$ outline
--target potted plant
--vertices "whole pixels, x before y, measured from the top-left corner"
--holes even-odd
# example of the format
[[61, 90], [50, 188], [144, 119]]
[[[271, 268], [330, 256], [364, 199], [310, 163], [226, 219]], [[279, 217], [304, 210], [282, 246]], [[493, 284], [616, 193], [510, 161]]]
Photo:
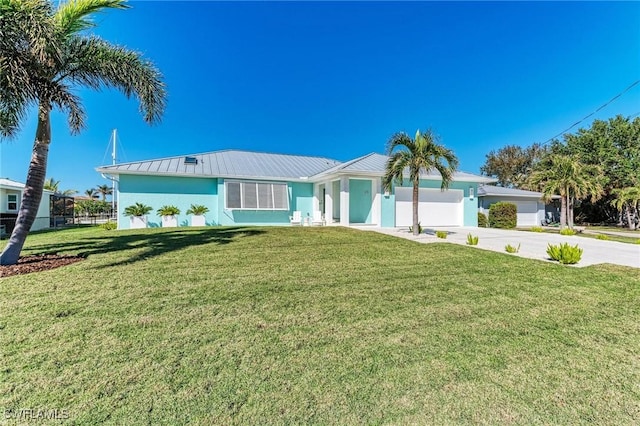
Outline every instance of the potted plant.
[[152, 207], [146, 205], [142, 203], [136, 203], [133, 205], [129, 206], [124, 209], [124, 214], [130, 217], [130, 228], [134, 229], [145, 228], [147, 227], [147, 220], [146, 215], [152, 211]]
[[191, 204], [190, 208], [188, 209], [186, 213], [192, 216], [191, 222], [191, 226], [206, 226], [205, 213], [209, 212], [209, 208], [204, 205], [197, 205]]
[[180, 214], [180, 210], [176, 206], [170, 205], [164, 205], [157, 210], [157, 215], [161, 216], [162, 222], [162, 227], [177, 227], [178, 225], [176, 216]]

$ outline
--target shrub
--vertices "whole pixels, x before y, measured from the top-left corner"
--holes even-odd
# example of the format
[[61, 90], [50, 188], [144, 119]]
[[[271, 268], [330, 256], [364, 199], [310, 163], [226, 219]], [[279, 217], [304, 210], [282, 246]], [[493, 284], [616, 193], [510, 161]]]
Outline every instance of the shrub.
[[568, 236], [572, 236], [577, 234], [578, 233], [574, 230], [570, 228], [565, 228], [560, 230], [560, 235]]
[[640, 239], [637, 239], [635, 242], [635, 244], [640, 244]]
[[151, 212], [153, 208], [142, 203], [136, 203], [133, 205], [129, 206], [124, 209], [124, 212], [126, 216], [144, 216]]
[[76, 215], [99, 215], [97, 214], [108, 212], [111, 206], [105, 201], [93, 200], [81, 200], [76, 202], [75, 203], [74, 208]]
[[544, 231], [544, 229], [540, 226], [534, 226], [529, 230], [532, 232], [536, 232], [540, 233]]
[[488, 224], [487, 216], [484, 213], [478, 212], [478, 227], [484, 227], [486, 228]]
[[[422, 234], [423, 232], [423, 227], [422, 227], [420, 222], [418, 222], [418, 234]], [[413, 226], [410, 226], [409, 228], [409, 232], [412, 233], [413, 233]]]
[[467, 236], [467, 245], [474, 245], [474, 246], [478, 244], [479, 238], [478, 236], [473, 236], [470, 232]]
[[506, 202], [500, 202], [490, 205], [488, 222], [490, 227], [495, 228], [512, 229], [516, 227], [517, 223], [517, 207], [515, 204]]
[[448, 234], [447, 233], [446, 231], [436, 231], [436, 236], [437, 238], [446, 239]]
[[180, 209], [175, 206], [171, 205], [164, 205], [157, 210], [157, 214], [160, 216], [168, 216], [179, 215], [180, 213]]
[[508, 243], [505, 247], [505, 251], [508, 253], [518, 253], [520, 248], [520, 244], [519, 243], [517, 247], [509, 245]]
[[554, 245], [548, 244], [547, 253], [551, 259], [559, 262], [563, 264], [575, 264], [580, 261], [583, 250], [579, 248], [577, 244], [575, 246], [571, 246], [567, 243], [562, 243], [559, 245]]
[[596, 239], [603, 240], [608, 240], [610, 239], [608, 235], [602, 234], [598, 234], [597, 236], [596, 234]]
[[100, 225], [100, 229], [101, 228], [105, 230], [113, 230], [117, 228], [117, 224], [116, 222], [108, 221]]
[[203, 215], [209, 212], [209, 208], [204, 205], [197, 205], [191, 204], [190, 208], [186, 211], [186, 214], [191, 215]]

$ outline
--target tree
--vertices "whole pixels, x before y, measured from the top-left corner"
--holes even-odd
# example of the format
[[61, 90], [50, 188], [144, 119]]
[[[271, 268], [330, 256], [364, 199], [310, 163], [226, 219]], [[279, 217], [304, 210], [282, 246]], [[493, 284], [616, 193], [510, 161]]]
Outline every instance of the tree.
[[82, 87], [98, 90], [102, 88], [115, 88], [128, 97], [134, 95], [138, 98], [145, 121], [151, 123], [158, 122], [165, 108], [166, 95], [162, 76], [152, 63], [136, 52], [109, 43], [86, 32], [94, 25], [90, 19], [93, 15], [106, 9], [125, 9], [124, 0], [71, 0], [54, 8], [48, 0], [0, 0], [0, 135], [11, 138], [17, 134], [29, 108], [35, 106], [37, 110], [37, 129], [21, 205], [15, 227], [7, 245], [0, 256], [0, 265], [16, 264], [30, 228], [35, 219], [42, 195], [51, 136], [50, 115], [52, 110], [59, 110], [67, 115], [70, 129], [73, 134], [79, 133], [84, 127], [85, 112], [80, 99], [74, 92], [75, 88]]
[[55, 180], [52, 176], [50, 178], [46, 180], [44, 184], [43, 189], [47, 190], [52, 191], [55, 193], [58, 193], [58, 190], [60, 182], [59, 180]]
[[496, 151], [492, 150], [486, 157], [485, 163], [480, 169], [481, 173], [498, 179], [497, 185], [505, 187], [520, 187], [526, 180], [535, 166], [547, 152], [547, 149], [540, 144], [536, 143], [526, 148], [515, 145], [508, 145]]
[[583, 164], [571, 156], [552, 154], [539, 163], [536, 169], [528, 179], [528, 185], [541, 190], [547, 200], [558, 193], [561, 197], [561, 204], [560, 225], [562, 229], [566, 226], [573, 227], [573, 207], [576, 199], [589, 198], [596, 199], [601, 196], [603, 190], [601, 182], [603, 178], [601, 169], [597, 166]]
[[103, 201], [106, 201], [106, 197], [107, 195], [111, 195], [113, 193], [113, 189], [104, 183], [103, 185], [99, 185], [96, 187], [96, 191], [101, 195]]
[[89, 188], [91, 189], [87, 189], [84, 194], [92, 200], [98, 198], [98, 192], [93, 188]]
[[620, 189], [614, 189], [612, 194], [616, 197], [610, 203], [621, 213], [621, 218], [624, 213], [627, 225], [630, 230], [635, 230], [636, 220], [639, 216], [640, 206], [640, 187], [634, 186], [636, 187], [628, 187]]
[[386, 164], [386, 170], [383, 180], [384, 189], [390, 192], [394, 181], [402, 185], [405, 169], [409, 170], [409, 179], [413, 186], [413, 234], [418, 236], [419, 230], [418, 203], [419, 199], [419, 186], [420, 174], [437, 170], [442, 177], [441, 190], [448, 188], [458, 165], [458, 160], [453, 151], [439, 144], [439, 138], [429, 129], [423, 134], [417, 131], [414, 140], [404, 132], [394, 134], [387, 142], [387, 151], [390, 158]]

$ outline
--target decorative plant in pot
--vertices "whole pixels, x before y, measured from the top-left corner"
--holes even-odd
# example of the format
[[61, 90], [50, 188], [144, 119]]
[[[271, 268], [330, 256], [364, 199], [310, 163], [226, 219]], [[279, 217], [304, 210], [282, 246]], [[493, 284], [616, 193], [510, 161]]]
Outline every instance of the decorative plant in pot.
[[142, 203], [136, 203], [133, 205], [129, 206], [124, 209], [124, 214], [130, 217], [130, 228], [134, 229], [145, 228], [147, 227], [147, 219], [146, 215], [152, 211], [152, 207], [146, 205]]
[[180, 213], [180, 210], [176, 206], [170, 205], [164, 205], [157, 210], [157, 215], [161, 216], [162, 222], [162, 227], [178, 227], [177, 217]]
[[186, 212], [187, 214], [192, 215], [191, 222], [191, 226], [206, 226], [205, 213], [209, 212], [209, 208], [204, 205], [197, 205], [191, 204], [190, 208]]

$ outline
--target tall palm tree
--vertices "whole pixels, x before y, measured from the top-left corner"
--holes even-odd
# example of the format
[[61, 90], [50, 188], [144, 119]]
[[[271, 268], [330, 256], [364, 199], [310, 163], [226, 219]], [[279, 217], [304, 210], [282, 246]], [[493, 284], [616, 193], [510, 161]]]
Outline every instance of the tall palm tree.
[[550, 155], [545, 161], [541, 162], [529, 178], [527, 186], [541, 190], [546, 200], [558, 193], [561, 199], [560, 227], [573, 227], [573, 211], [574, 201], [586, 198], [597, 199], [603, 194], [602, 177], [602, 171], [600, 167], [592, 165], [586, 165], [569, 155]]
[[413, 234], [418, 236], [419, 232], [418, 204], [419, 200], [419, 183], [421, 173], [428, 173], [434, 170], [438, 171], [442, 178], [441, 190], [444, 190], [449, 187], [454, 173], [458, 165], [458, 160], [453, 151], [438, 143], [440, 138], [429, 128], [423, 135], [418, 129], [413, 139], [404, 132], [395, 133], [387, 142], [387, 151], [389, 158], [386, 164], [386, 170], [383, 180], [383, 186], [386, 191], [391, 191], [394, 180], [401, 185], [407, 168], [409, 173], [409, 179], [413, 186]]
[[70, 129], [73, 134], [79, 133], [84, 126], [85, 111], [74, 89], [84, 87], [92, 89], [115, 88], [128, 97], [135, 96], [139, 100], [144, 119], [150, 123], [158, 122], [165, 108], [166, 93], [161, 74], [152, 63], [136, 52], [109, 43], [86, 32], [94, 25], [90, 18], [98, 12], [108, 9], [125, 9], [125, 0], [70, 0], [57, 6], [46, 0], [0, 0], [0, 117], [0, 135], [11, 138], [17, 134], [29, 108], [37, 106], [37, 127], [31, 160], [16, 225], [8, 243], [0, 257], [0, 265], [16, 264], [28, 233], [34, 221], [42, 195], [49, 147], [51, 140], [50, 114], [54, 108], [67, 114]]
[[97, 185], [96, 190], [102, 197], [102, 201], [106, 201], [106, 197], [107, 195], [111, 195], [113, 192], [113, 188], [105, 184], [101, 185]]
[[621, 215], [624, 213], [627, 221], [627, 225], [630, 230], [635, 230], [635, 225], [634, 218], [639, 216], [640, 210], [640, 187], [629, 187], [618, 189], [614, 189], [612, 192], [615, 197], [611, 202], [611, 205], [615, 207], [619, 211]]

